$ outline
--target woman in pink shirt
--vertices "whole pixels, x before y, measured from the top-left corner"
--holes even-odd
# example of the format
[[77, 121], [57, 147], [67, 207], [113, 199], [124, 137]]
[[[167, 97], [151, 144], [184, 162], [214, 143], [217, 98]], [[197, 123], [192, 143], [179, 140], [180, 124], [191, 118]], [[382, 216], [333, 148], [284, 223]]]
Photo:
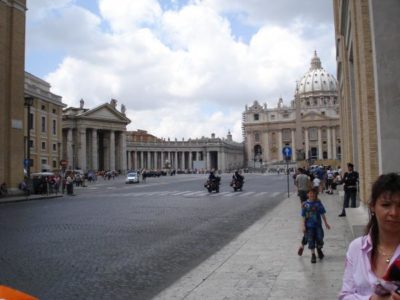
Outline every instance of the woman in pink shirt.
[[384, 300], [388, 299], [393, 300], [400, 300], [400, 294], [396, 291], [396, 286], [390, 283], [383, 281], [383, 277], [389, 266], [396, 258], [400, 260], [400, 175], [394, 173], [390, 173], [379, 177], [373, 185], [369, 207], [370, 219], [366, 229], [367, 234], [352, 241], [346, 255], [346, 262], [342, 288], [338, 299], [347, 299]]

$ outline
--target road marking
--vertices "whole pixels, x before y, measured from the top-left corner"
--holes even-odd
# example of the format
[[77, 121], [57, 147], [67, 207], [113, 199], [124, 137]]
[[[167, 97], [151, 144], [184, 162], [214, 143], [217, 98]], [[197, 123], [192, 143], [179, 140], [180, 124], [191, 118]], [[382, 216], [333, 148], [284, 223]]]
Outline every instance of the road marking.
[[184, 192], [173, 193], [172, 195], [175, 196], [184, 194], [188, 193], [188, 191], [184, 191]]
[[[206, 191], [178, 191], [174, 191], [146, 192], [134, 192], [115, 194], [116, 193], [110, 194], [100, 194], [95, 197], [138, 197], [165, 196], [179, 196], [187, 198], [199, 198], [208, 196], [215, 197], [250, 197], [248, 196], [257, 197], [266, 196], [271, 198], [276, 197], [283, 192], [253, 192], [255, 191], [247, 192], [241, 192], [227, 191], [216, 193], [214, 192], [210, 193]], [[116, 189], [112, 187], [108, 189]]]
[[248, 196], [256, 193], [254, 192], [246, 192], [244, 193], [240, 193], [240, 196], [243, 197]]
[[225, 195], [225, 197], [231, 197], [238, 196], [242, 193], [238, 192], [232, 192], [234, 191], [230, 192], [229, 194]]
[[262, 196], [268, 194], [268, 192], [260, 192], [255, 195], [256, 196]]

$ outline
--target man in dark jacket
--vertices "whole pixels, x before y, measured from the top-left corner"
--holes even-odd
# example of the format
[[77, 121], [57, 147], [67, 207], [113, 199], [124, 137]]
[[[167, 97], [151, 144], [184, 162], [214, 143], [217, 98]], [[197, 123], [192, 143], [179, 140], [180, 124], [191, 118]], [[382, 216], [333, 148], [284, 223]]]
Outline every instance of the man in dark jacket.
[[344, 197], [343, 208], [341, 214], [339, 214], [339, 217], [345, 217], [346, 215], [345, 208], [348, 208], [350, 203], [350, 207], [355, 208], [356, 206], [357, 187], [359, 179], [359, 175], [358, 172], [354, 171], [354, 166], [351, 162], [347, 164], [348, 168], [348, 172], [345, 172], [344, 177], [343, 175], [344, 193]]

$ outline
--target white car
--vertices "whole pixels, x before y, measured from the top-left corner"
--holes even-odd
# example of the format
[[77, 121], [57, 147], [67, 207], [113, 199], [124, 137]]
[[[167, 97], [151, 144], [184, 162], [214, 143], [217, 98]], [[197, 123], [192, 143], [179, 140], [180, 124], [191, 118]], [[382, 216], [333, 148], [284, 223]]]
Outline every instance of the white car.
[[131, 183], [139, 183], [139, 174], [136, 172], [131, 172], [127, 174], [126, 180], [126, 184]]

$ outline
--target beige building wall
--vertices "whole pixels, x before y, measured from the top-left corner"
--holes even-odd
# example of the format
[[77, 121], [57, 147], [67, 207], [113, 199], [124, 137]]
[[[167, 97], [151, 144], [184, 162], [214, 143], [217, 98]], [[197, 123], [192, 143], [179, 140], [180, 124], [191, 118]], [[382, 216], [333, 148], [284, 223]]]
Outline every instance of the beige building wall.
[[5, 182], [11, 190], [16, 189], [18, 185], [23, 179], [24, 139], [23, 125], [24, 111], [24, 62], [25, 46], [25, 22], [26, 0], [20, 0], [16, 1], [12, 0], [0, 0], [0, 103], [0, 109], [1, 113], [0, 124], [0, 183]]
[[366, 203], [370, 193], [371, 186], [379, 174], [383, 173], [400, 171], [400, 158], [396, 153], [400, 146], [399, 119], [400, 107], [399, 102], [400, 88], [398, 82], [400, 74], [400, 59], [398, 52], [400, 45], [400, 21], [398, 17], [400, 13], [400, 2], [395, 0], [380, 1], [370, 0], [349, 1], [345, 0], [333, 0], [337, 51], [337, 73], [339, 88], [342, 136], [342, 164], [353, 162], [360, 175], [360, 199]]
[[[60, 161], [62, 157], [62, 114], [63, 108], [67, 106], [61, 102], [61, 97], [50, 92], [50, 84], [43, 80], [25, 71], [25, 97], [33, 97], [33, 104], [30, 109], [32, 121], [32, 127], [30, 133], [30, 140], [31, 142], [30, 157], [33, 163], [30, 169], [30, 173], [45, 171], [56, 171], [60, 169]], [[27, 135], [28, 126], [27, 122], [28, 118], [28, 108], [25, 108], [24, 127], [25, 134], [24, 153], [24, 157], [27, 157]]]

